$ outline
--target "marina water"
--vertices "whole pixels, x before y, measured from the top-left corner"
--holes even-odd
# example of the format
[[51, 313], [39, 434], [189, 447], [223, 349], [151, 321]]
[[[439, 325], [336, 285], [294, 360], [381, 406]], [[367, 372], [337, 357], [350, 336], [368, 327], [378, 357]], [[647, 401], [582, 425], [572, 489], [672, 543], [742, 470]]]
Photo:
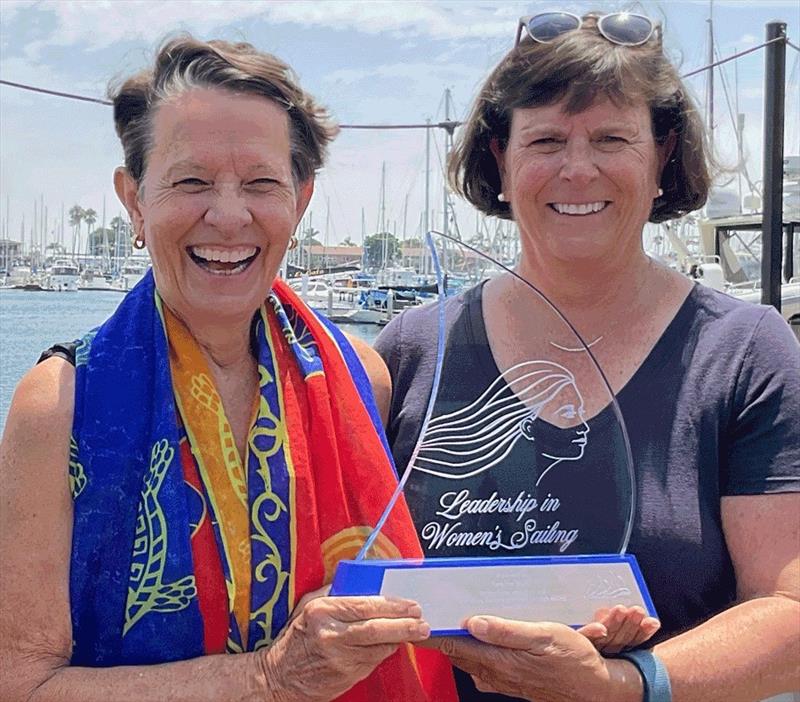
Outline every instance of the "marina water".
[[[0, 432], [4, 427], [14, 390], [20, 379], [36, 362], [41, 352], [56, 343], [74, 340], [100, 324], [111, 315], [123, 298], [123, 293], [107, 291], [49, 292], [33, 292], [3, 288], [0, 292]], [[351, 335], [360, 337], [371, 344], [381, 329], [375, 325], [342, 325], [342, 329]]]

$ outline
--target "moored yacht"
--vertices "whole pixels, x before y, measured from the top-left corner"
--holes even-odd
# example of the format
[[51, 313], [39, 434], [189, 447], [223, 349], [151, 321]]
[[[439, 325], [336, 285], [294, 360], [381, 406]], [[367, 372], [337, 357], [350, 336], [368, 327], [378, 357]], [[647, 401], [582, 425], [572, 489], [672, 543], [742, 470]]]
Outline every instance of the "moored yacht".
[[149, 260], [128, 258], [122, 265], [118, 273], [111, 283], [111, 287], [120, 291], [126, 292], [132, 289], [146, 274], [150, 266]]
[[80, 272], [78, 266], [68, 259], [58, 259], [51, 266], [45, 278], [44, 287], [47, 290], [61, 292], [77, 292], [80, 279]]
[[[761, 246], [760, 235], [762, 223], [762, 214], [755, 214], [712, 218], [699, 221], [700, 248], [704, 255], [690, 269], [691, 276], [700, 282], [742, 299], [757, 303], [761, 303]], [[784, 213], [784, 245], [783, 280], [781, 286], [781, 313], [800, 335], [800, 245], [800, 221], [797, 216]], [[750, 235], [749, 241], [741, 236], [746, 233]]]

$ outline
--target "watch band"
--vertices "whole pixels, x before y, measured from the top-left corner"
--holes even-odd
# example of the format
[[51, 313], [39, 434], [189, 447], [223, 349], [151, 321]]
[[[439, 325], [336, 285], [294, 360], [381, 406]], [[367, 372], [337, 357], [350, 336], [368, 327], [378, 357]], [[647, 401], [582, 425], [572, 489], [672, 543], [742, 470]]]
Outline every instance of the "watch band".
[[637, 669], [642, 676], [644, 691], [643, 702], [672, 702], [672, 692], [667, 669], [657, 656], [650, 650], [644, 649], [619, 653], [616, 657], [630, 661]]

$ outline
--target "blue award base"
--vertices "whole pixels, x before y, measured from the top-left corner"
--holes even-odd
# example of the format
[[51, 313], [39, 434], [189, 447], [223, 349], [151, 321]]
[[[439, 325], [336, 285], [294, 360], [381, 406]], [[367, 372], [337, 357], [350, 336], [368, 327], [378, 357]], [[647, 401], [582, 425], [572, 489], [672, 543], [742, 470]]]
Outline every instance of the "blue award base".
[[641, 606], [651, 617], [657, 615], [635, 557], [631, 555], [605, 554], [572, 556], [500, 558], [440, 558], [409, 560], [364, 560], [339, 562], [331, 588], [331, 595], [381, 595], [402, 597], [416, 601], [421, 605], [424, 617], [431, 627], [432, 635], [465, 635], [464, 623], [470, 616], [482, 614], [527, 621], [554, 621], [577, 627], [593, 621], [596, 610], [616, 605]]

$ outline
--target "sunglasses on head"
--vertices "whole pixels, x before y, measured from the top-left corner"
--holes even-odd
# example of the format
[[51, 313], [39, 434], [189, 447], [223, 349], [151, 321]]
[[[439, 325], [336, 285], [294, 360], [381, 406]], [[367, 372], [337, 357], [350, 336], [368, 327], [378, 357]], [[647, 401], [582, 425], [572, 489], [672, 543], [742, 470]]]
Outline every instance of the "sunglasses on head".
[[[597, 19], [597, 29], [604, 38], [613, 43], [626, 46], [637, 46], [646, 43], [656, 31], [657, 25], [646, 16], [624, 12], [605, 14]], [[581, 17], [568, 12], [548, 12], [526, 17], [520, 18], [517, 30], [515, 46], [523, 39], [523, 28], [532, 41], [545, 44], [551, 42], [561, 35], [581, 28], [583, 21]]]

